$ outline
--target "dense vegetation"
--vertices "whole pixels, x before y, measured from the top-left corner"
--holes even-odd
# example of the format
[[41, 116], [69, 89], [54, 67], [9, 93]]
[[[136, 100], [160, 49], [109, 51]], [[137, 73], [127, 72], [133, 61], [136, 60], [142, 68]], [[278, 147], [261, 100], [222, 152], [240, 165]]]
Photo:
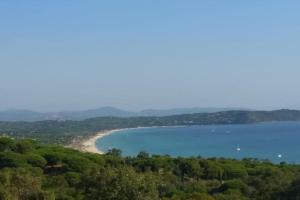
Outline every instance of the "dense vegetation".
[[3, 137], [0, 141], [0, 200], [70, 200], [74, 199], [83, 200], [175, 200], [243, 200], [251, 199], [264, 200], [285, 200], [300, 199], [300, 166], [282, 163], [278, 166], [267, 161], [260, 161], [252, 159], [245, 159], [241, 161], [226, 159], [204, 159], [199, 157], [183, 158], [172, 158], [168, 156], [150, 156], [143, 151], [136, 157], [121, 157], [119, 150], [113, 149], [105, 155], [99, 155], [80, 152], [75, 150], [52, 145], [44, 145], [32, 140], [14, 140]]
[[28, 122], [0, 122], [0, 134], [18, 138], [29, 137], [38, 139], [45, 143], [56, 143], [65, 144], [71, 141], [75, 136], [86, 136], [102, 130], [122, 128], [127, 128], [143, 126], [145, 127], [154, 126], [165, 126], [188, 125], [226, 124], [241, 124], [274, 121], [291, 121], [300, 120], [300, 111], [286, 110], [280, 110], [276, 111], [229, 111], [213, 113], [204, 113], [192, 114], [178, 115], [163, 117], [134, 117], [128, 118], [106, 117], [93, 118], [81, 121], [50, 121]]

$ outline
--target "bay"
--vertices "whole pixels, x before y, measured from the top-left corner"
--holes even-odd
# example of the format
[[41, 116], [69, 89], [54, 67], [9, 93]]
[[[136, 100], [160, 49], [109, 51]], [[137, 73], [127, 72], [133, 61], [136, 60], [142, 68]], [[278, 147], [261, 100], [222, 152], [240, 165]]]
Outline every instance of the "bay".
[[128, 156], [135, 156], [141, 151], [145, 151], [151, 154], [154, 154], [189, 157], [187, 156], [217, 157], [234, 158], [236, 159], [249, 158], [267, 159], [277, 163], [284, 161], [291, 163], [300, 163], [300, 122], [272, 122], [270, 123], [247, 124], [239, 125], [212, 125], [198, 126], [176, 127], [167, 127], [145, 128], [121, 130], [100, 139], [96, 141], [97, 148], [105, 152], [112, 148], [117, 148], [122, 150], [123, 155]]

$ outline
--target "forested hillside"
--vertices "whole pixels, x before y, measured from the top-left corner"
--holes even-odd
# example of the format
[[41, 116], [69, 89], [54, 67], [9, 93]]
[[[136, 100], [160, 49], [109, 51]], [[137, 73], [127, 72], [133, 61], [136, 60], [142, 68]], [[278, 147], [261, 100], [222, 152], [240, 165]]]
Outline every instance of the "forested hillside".
[[68, 144], [75, 136], [87, 136], [99, 131], [104, 130], [124, 128], [160, 126], [195, 125], [222, 124], [241, 124], [276, 121], [295, 121], [300, 120], [300, 111], [286, 110], [279, 110], [277, 111], [231, 111], [212, 113], [208, 113], [190, 114], [161, 117], [134, 117], [128, 118], [106, 117], [93, 118], [81, 121], [50, 121], [28, 122], [0, 122], [0, 134], [18, 138], [29, 137], [38, 139], [45, 143], [51, 143]]
[[263, 200], [291, 200], [300, 198], [300, 166], [284, 164], [277, 165], [264, 161], [245, 159], [241, 161], [225, 159], [204, 159], [199, 157], [181, 158], [172, 158], [168, 156], [151, 156], [142, 151], [137, 157], [122, 157], [119, 150], [114, 149], [105, 155], [87, 153], [52, 145], [43, 145], [33, 140], [14, 140], [7, 138], [0, 138], [0, 200], [71, 200], [75, 199], [80, 200], [172, 200], [248, 200], [252, 199]]

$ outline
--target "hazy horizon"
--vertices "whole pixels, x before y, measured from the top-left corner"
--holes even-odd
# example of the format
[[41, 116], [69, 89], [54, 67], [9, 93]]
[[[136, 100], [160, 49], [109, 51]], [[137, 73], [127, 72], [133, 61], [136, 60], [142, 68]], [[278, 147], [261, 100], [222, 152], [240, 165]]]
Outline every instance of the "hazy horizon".
[[294, 108], [283, 108], [263, 109], [252, 108], [240, 107], [203, 107], [199, 106], [185, 107], [175, 107], [155, 108], [146, 108], [148, 107], [137, 109], [124, 108], [113, 106], [99, 106], [97, 107], [91, 107], [80, 109], [81, 108], [71, 110], [66, 109], [58, 110], [38, 110], [22, 108], [11, 108], [0, 110], [0, 112], [11, 111], [27, 111], [44, 113], [48, 113], [67, 112], [76, 112], [94, 110], [106, 108], [118, 109], [124, 111], [133, 112], [138, 113], [139, 112], [151, 110], [164, 111], [180, 109], [210, 109], [223, 110], [221, 109], [228, 110], [240, 110], [259, 111], [267, 111], [282, 110], [286, 109], [293, 110], [300, 110], [300, 109]]
[[247, 108], [229, 107], [201, 107], [197, 106], [191, 107], [179, 107], [161, 108], [150, 108], [132, 109], [122, 108], [114, 106], [100, 106], [98, 107], [82, 109], [68, 110], [67, 109], [61, 110], [38, 110], [19, 108], [10, 108], [2, 110], [0, 110], [0, 112], [3, 111], [25, 111], [42, 112], [40, 113], [49, 112], [62, 112], [83, 111], [100, 109], [105, 108], [119, 109], [124, 111], [135, 112], [139, 112], [149, 110], [159, 110], [163, 111], [163, 110], [182, 109], [222, 109], [239, 109], [252, 110], [251, 108]]
[[0, 110], [15, 109], [24, 109], [42, 112], [72, 110], [82, 110], [110, 106], [128, 110], [159, 109], [201, 107], [234, 107], [263, 110], [272, 110], [284, 108], [293, 109], [300, 109], [300, 93], [296, 90], [300, 83], [299, 75], [300, 17], [300, 2], [294, 1], [207, 1], [140, 1], [135, 0], [111, 2], [97, 1], [56, 1], [41, 2], [30, 0], [21, 2], [13, 0], [0, 2], [0, 95]]

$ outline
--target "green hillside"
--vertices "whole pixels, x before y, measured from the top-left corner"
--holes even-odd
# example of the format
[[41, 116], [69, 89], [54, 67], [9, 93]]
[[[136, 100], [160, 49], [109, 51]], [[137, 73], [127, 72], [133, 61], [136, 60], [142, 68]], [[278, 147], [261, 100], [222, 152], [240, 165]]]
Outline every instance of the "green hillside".
[[105, 155], [99, 155], [88, 153], [84, 153], [74, 150], [52, 145], [43, 145], [33, 140], [14, 140], [7, 138], [0, 138], [0, 200], [7, 200], [98, 200], [205, 200], [245, 200], [249, 199], [266, 200], [291, 200], [300, 198], [300, 166], [284, 164], [277, 165], [264, 161], [245, 159], [241, 161], [225, 159], [206, 159], [193, 157], [189, 158], [172, 158], [168, 156], [150, 156], [143, 151], [136, 157], [121, 157], [120, 151], [114, 149]]

